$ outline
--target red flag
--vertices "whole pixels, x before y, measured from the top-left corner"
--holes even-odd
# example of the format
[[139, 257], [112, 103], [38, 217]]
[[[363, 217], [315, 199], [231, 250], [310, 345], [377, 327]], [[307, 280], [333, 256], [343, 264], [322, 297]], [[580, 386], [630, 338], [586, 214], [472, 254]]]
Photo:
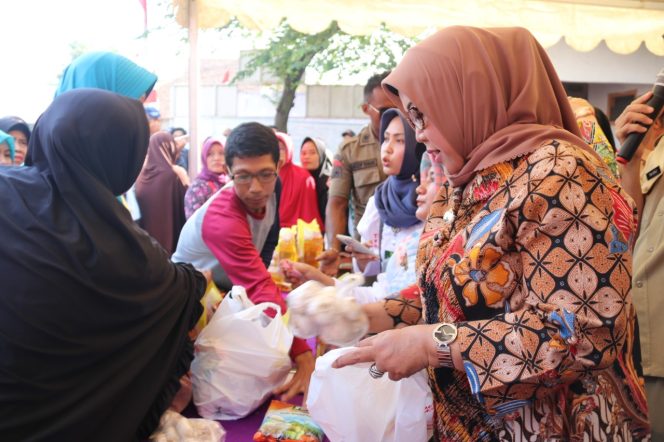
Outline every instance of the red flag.
[[144, 12], [144, 31], [148, 32], [147, 31], [147, 0], [138, 0]]
[[229, 83], [230, 79], [230, 70], [226, 69], [224, 72], [223, 77], [221, 83], [225, 85], [225, 84]]

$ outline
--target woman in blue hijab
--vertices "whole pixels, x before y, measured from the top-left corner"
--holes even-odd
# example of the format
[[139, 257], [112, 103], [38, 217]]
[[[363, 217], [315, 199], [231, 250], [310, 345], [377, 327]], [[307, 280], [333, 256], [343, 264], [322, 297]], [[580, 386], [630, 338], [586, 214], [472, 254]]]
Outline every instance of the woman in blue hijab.
[[131, 98], [142, 101], [146, 98], [152, 90], [157, 80], [157, 76], [123, 56], [109, 52], [92, 52], [80, 56], [71, 63], [65, 70], [55, 96], [59, 95], [69, 90], [81, 88], [94, 88], [107, 90]]
[[14, 138], [10, 135], [1, 130], [0, 131], [0, 165], [12, 166], [14, 159]]
[[389, 177], [375, 189], [375, 193], [369, 200], [364, 214], [357, 227], [363, 243], [367, 243], [378, 252], [378, 261], [366, 263], [356, 255], [357, 264], [366, 276], [372, 276], [385, 271], [388, 260], [401, 244], [405, 244], [409, 236], [421, 233], [421, 222], [416, 216], [416, 189], [419, 184], [419, 173], [420, 161], [425, 150], [424, 145], [416, 141], [414, 132], [403, 115], [396, 109], [388, 109], [382, 114], [379, 138], [383, 171]]
[[[157, 76], [123, 56], [110, 52], [91, 52], [77, 57], [65, 70], [59, 86], [55, 94], [55, 98], [67, 91], [82, 88], [102, 89], [143, 102], [151, 92], [157, 80]], [[118, 200], [131, 211], [133, 219], [137, 220], [141, 218], [140, 210], [136, 204], [133, 208], [126, 201], [136, 201], [133, 185], [125, 195], [118, 196]]]

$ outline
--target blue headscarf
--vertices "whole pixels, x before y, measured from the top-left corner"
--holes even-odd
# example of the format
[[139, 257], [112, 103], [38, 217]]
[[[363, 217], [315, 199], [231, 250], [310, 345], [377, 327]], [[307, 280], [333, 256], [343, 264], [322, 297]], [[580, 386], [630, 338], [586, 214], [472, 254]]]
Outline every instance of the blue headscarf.
[[14, 159], [14, 150], [15, 152], [14, 143], [14, 137], [8, 134], [1, 130], [0, 131], [0, 144], [5, 143], [9, 146], [10, 157], [13, 163]]
[[55, 95], [56, 97], [69, 90], [81, 88], [93, 88], [107, 90], [132, 99], [138, 99], [143, 95], [148, 96], [157, 80], [157, 76], [124, 57], [110, 52], [92, 52], [83, 55], [74, 60], [65, 70]]
[[405, 149], [402, 165], [398, 175], [389, 177], [375, 189], [375, 204], [382, 222], [392, 227], [408, 227], [420, 222], [415, 215], [417, 207], [416, 202], [416, 189], [419, 184], [419, 171], [420, 161], [425, 150], [425, 145], [416, 142], [414, 131], [402, 115], [397, 109], [388, 109], [382, 115], [380, 128], [379, 139], [381, 146], [384, 140], [384, 132], [394, 118], [399, 117], [404, 125]]

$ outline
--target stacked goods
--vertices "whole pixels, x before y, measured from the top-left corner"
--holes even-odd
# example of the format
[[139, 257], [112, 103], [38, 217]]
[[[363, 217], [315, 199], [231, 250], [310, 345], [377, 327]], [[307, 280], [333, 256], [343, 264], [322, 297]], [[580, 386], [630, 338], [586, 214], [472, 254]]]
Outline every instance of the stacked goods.
[[323, 238], [316, 220], [308, 223], [298, 219], [297, 225], [290, 227], [284, 227], [280, 229], [278, 243], [275, 249], [274, 256], [268, 269], [276, 285], [283, 291], [291, 291], [291, 284], [286, 281], [283, 274], [279, 268], [280, 262], [288, 261], [293, 262], [303, 262], [318, 268], [318, 262], [315, 258], [323, 252], [324, 244]]

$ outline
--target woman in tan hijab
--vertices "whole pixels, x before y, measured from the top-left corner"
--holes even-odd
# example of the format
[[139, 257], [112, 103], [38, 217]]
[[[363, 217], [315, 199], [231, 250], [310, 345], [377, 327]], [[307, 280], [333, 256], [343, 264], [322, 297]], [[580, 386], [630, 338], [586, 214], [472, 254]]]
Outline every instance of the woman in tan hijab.
[[189, 184], [189, 179], [185, 169], [175, 163], [178, 153], [174, 138], [170, 133], [161, 131], [151, 135], [146, 162], [136, 182], [136, 196], [141, 212], [141, 226], [171, 254], [175, 251], [181, 230], [186, 220], [184, 208], [184, 197]]
[[425, 144], [430, 155], [444, 166], [450, 187], [442, 189], [428, 216], [437, 233], [420, 243], [418, 267], [425, 325], [416, 325], [375, 335], [335, 362], [337, 367], [360, 362], [373, 362], [369, 374], [399, 379], [427, 368], [435, 404], [435, 440], [473, 441], [478, 440], [629, 440], [645, 438], [649, 432], [647, 408], [640, 378], [634, 312], [631, 300], [631, 240], [635, 229], [631, 202], [598, 156], [583, 142], [564, 90], [545, 52], [528, 31], [518, 28], [488, 29], [453, 27], [442, 30], [408, 51], [399, 65], [382, 85], [416, 129], [417, 140]]

